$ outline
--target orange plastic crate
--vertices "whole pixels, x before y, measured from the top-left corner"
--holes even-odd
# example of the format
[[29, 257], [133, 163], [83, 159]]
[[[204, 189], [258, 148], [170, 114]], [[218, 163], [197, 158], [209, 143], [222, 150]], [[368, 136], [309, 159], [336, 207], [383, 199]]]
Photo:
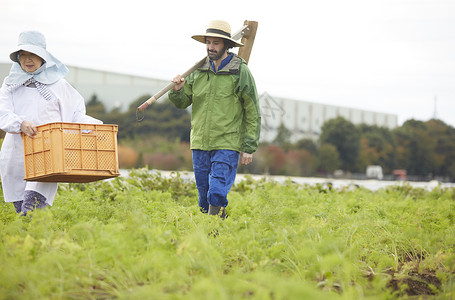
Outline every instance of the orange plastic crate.
[[106, 124], [86, 124], [58, 122], [36, 126], [39, 132], [35, 137], [31, 138], [23, 134], [25, 173], [25, 180], [45, 182], [69, 182], [82, 183], [95, 181], [119, 176], [117, 144], [117, 138], [118, 126]]

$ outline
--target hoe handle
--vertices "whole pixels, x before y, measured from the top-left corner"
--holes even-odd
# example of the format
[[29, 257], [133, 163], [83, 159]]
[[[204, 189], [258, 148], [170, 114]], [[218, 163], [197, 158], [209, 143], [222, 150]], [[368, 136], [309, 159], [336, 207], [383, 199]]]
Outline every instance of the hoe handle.
[[[170, 83], [150, 98], [143, 103], [143, 104], [139, 106], [137, 110], [141, 111], [145, 110], [148, 106], [154, 102], [170, 90], [176, 85], [174, 82], [170, 82]], [[189, 69], [182, 74], [180, 77], [185, 78], [194, 71], [198, 68], [205, 62], [206, 58], [205, 56], [204, 58], [199, 61]]]

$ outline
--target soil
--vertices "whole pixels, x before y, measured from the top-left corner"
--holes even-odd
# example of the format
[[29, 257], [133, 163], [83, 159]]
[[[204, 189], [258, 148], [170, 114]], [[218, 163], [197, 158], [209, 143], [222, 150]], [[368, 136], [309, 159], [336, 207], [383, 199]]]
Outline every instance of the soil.
[[[397, 272], [390, 271], [389, 274], [393, 277], [387, 285], [396, 291], [401, 291], [410, 296], [421, 295], [435, 295], [441, 286], [441, 282], [439, 278], [437, 278], [434, 271], [426, 270], [420, 273], [416, 270], [414, 270], [409, 272], [407, 276], [398, 278], [395, 276]], [[408, 286], [403, 290], [400, 288], [405, 284]]]

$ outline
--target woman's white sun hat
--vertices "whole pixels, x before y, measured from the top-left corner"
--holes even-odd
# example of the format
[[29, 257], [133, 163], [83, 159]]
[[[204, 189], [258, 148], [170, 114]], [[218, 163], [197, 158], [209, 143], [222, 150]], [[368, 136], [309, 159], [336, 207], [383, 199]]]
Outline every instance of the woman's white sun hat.
[[[69, 71], [67, 67], [49, 52], [46, 49], [46, 40], [43, 34], [37, 31], [25, 31], [19, 34], [18, 44], [14, 51], [10, 55], [10, 59], [14, 62], [12, 66], [9, 74], [5, 79], [5, 84], [12, 85], [22, 84], [29, 79], [33, 77], [36, 80], [44, 84], [51, 84], [66, 76]], [[31, 73], [25, 72], [21, 67], [18, 58], [18, 54], [21, 50], [36, 54], [44, 60], [43, 65], [35, 71]]]
[[208, 37], [217, 37], [229, 40], [233, 42], [236, 47], [241, 47], [244, 45], [241, 43], [236, 41], [231, 38], [231, 28], [228, 22], [221, 20], [214, 20], [209, 23], [209, 24], [205, 34], [195, 35], [192, 36], [192, 38], [202, 43], [205, 43], [205, 38]]
[[44, 61], [48, 61], [49, 55], [48, 51], [46, 49], [46, 42], [45, 38], [43, 34], [37, 31], [25, 31], [20, 34], [18, 40], [18, 45], [14, 51], [10, 55], [10, 59], [15, 62], [19, 62], [17, 53], [22, 50], [33, 53], [41, 57]]

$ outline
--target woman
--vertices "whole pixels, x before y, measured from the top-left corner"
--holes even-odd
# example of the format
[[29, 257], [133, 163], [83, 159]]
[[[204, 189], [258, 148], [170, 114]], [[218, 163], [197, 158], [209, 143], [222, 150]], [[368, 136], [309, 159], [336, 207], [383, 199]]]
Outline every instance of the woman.
[[33, 209], [52, 205], [57, 191], [57, 183], [33, 182], [25, 181], [23, 143], [20, 133], [22, 132], [31, 138], [37, 134], [36, 126], [53, 122], [70, 122], [99, 124], [103, 122], [86, 115], [85, 103], [83, 97], [63, 78], [68, 72], [68, 68], [46, 50], [46, 41], [44, 35], [36, 31], [26, 31], [19, 34], [18, 46], [10, 55], [13, 65], [0, 90], [0, 129], [7, 132], [1, 148], [0, 159], [0, 169], [4, 198], [6, 202], [13, 202], [16, 212], [24, 215]]

